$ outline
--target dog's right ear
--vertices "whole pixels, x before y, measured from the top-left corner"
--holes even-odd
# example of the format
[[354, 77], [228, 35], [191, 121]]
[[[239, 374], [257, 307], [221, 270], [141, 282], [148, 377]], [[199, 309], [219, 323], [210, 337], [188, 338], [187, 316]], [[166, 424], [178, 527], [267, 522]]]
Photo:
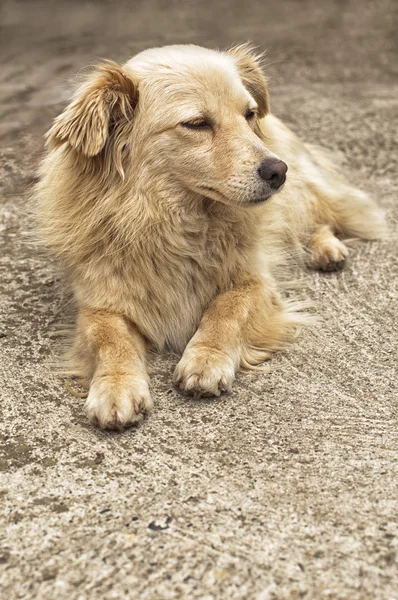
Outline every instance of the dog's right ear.
[[261, 65], [262, 54], [256, 55], [252, 47], [249, 43], [245, 43], [238, 46], [233, 47], [226, 52], [233, 58], [244, 85], [256, 101], [258, 105], [258, 112], [260, 119], [269, 113], [269, 98], [267, 86], [267, 80], [262, 70]]
[[116, 63], [110, 61], [98, 66], [85, 82], [77, 91], [72, 101], [60, 116], [56, 118], [46, 137], [48, 147], [52, 149], [66, 142], [77, 151], [87, 156], [96, 156], [103, 148], [109, 135], [111, 127], [119, 121], [131, 119], [138, 100], [138, 90], [137, 83], [133, 81], [132, 75]]

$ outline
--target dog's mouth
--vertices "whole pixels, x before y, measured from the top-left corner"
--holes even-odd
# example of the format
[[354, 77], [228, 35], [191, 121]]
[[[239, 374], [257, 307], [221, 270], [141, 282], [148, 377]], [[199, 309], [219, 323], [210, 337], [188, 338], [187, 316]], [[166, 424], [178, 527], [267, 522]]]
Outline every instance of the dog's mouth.
[[[281, 186], [277, 189], [270, 189], [270, 191], [266, 193], [251, 199], [247, 201], [240, 202], [239, 205], [246, 207], [259, 205], [263, 204], [282, 189], [285, 182], [286, 178], [285, 178]], [[225, 202], [227, 199], [226, 197], [214, 188], [209, 186], [200, 186], [200, 192], [203, 193], [208, 194], [214, 197], [215, 196], [220, 200]], [[231, 202], [226, 202], [229, 204]]]
[[260, 196], [251, 199], [247, 201], [242, 203], [242, 206], [248, 207], [250, 206], [254, 206], [263, 204], [269, 200], [273, 195], [279, 191], [279, 189], [277, 190], [272, 190], [269, 192]]
[[271, 193], [262, 196], [248, 201], [249, 202], [244, 202], [243, 205], [247, 206], [251, 206], [265, 203], [273, 194]]
[[[249, 205], [260, 204], [267, 201], [272, 194], [272, 190], [270, 193], [262, 195], [261, 197], [257, 197], [248, 201], [244, 201], [240, 203], [240, 205], [249, 206]], [[207, 193], [218, 196], [221, 200], [222, 199], [228, 200], [225, 196], [215, 189], [209, 186], [200, 186], [201, 191]]]
[[222, 194], [216, 190], [216, 189], [209, 186], [198, 186], [198, 191], [208, 197], [212, 200], [216, 200], [221, 202], [224, 204], [229, 204], [228, 199]]
[[281, 191], [283, 189], [285, 181], [286, 181], [286, 177], [284, 176], [283, 180], [280, 186], [276, 189], [274, 189], [270, 188], [270, 191], [265, 194], [262, 195], [252, 199], [242, 204], [245, 206], [253, 206], [265, 203], [268, 200], [274, 195]]
[[215, 193], [219, 195], [220, 195], [215, 188], [214, 188], [207, 186], [200, 186], [200, 188], [202, 191]]

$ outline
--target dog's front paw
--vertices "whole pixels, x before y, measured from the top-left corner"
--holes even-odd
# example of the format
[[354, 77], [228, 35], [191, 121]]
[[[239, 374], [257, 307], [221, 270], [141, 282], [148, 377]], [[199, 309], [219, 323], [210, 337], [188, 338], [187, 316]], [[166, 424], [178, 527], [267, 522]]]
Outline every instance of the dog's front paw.
[[141, 421], [152, 408], [152, 403], [147, 380], [143, 377], [123, 374], [95, 376], [90, 387], [89, 393], [85, 406], [87, 414], [91, 422], [104, 429], [114, 429], [121, 430], [134, 423]]
[[235, 364], [233, 359], [225, 353], [214, 348], [211, 348], [204, 345], [193, 345], [186, 349], [174, 372], [174, 383], [181, 391], [196, 398], [212, 396], [220, 396], [221, 393], [231, 391], [233, 382], [235, 378]]
[[341, 270], [344, 267], [346, 258], [348, 255], [348, 248], [336, 237], [332, 237], [313, 247], [311, 255], [312, 262], [314, 266], [324, 271], [328, 272]]

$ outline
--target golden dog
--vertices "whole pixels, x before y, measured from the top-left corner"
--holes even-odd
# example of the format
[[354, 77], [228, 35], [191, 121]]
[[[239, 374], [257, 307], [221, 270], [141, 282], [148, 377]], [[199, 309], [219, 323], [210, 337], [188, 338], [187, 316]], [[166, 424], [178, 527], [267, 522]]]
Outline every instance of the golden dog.
[[188, 44], [145, 50], [122, 66], [107, 61], [92, 72], [47, 134], [49, 153], [42, 166], [37, 193], [42, 232], [49, 245], [62, 260], [70, 279], [79, 311], [73, 353], [78, 373], [91, 381], [86, 407], [89, 418], [103, 428], [121, 428], [141, 419], [152, 407], [146, 363], [147, 348], [170, 348], [183, 353], [175, 371], [175, 381], [182, 391], [195, 395], [216, 395], [230, 390], [238, 367], [249, 368], [269, 358], [271, 352], [284, 347], [304, 318], [296, 304], [281, 299], [274, 274], [287, 248], [308, 246], [314, 264], [325, 271], [342, 268], [348, 249], [334, 234], [377, 239], [384, 231], [384, 216], [367, 196], [345, 181], [336, 166], [320, 150], [304, 144], [270, 112], [266, 80], [255, 55], [246, 44], [221, 53]]

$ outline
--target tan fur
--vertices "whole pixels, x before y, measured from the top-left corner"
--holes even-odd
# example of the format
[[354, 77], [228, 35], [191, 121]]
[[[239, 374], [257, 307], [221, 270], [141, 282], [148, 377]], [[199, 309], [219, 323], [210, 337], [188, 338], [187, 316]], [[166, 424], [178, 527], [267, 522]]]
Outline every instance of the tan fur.
[[235, 47], [229, 50], [229, 54], [234, 58], [236, 64], [243, 84], [255, 100], [258, 106], [258, 117], [262, 118], [269, 113], [269, 96], [267, 86], [267, 80], [261, 68], [259, 68], [262, 55], [254, 55], [250, 47], [246, 43]]
[[[285, 346], [305, 320], [297, 305], [281, 299], [277, 282], [286, 252], [300, 252], [303, 242], [310, 245], [314, 260], [321, 269], [339, 263], [346, 250], [333, 233], [374, 239], [384, 232], [384, 217], [378, 208], [367, 196], [347, 183], [321, 149], [307, 147], [269, 111], [266, 80], [249, 47], [217, 52], [194, 46], [173, 46], [141, 52], [122, 67], [110, 62], [96, 68], [48, 133], [49, 153], [43, 164], [37, 192], [41, 231], [51, 249], [61, 258], [67, 270], [80, 311], [74, 351], [78, 374], [92, 380], [86, 407], [91, 420], [103, 427], [120, 428], [140, 419], [151, 407], [145, 363], [147, 345], [160, 349], [170, 348], [183, 353], [175, 373], [175, 381], [185, 393], [214, 396], [230, 389], [238, 367], [251, 368], [270, 357], [270, 353]], [[252, 205], [264, 186], [256, 171], [261, 161], [277, 156], [289, 165], [286, 185], [268, 201]], [[212, 126], [196, 131], [181, 124], [205, 118]], [[256, 118], [244, 118], [250, 108], [257, 112]]]
[[310, 241], [311, 256], [314, 266], [319, 268], [324, 271], [328, 271], [339, 270], [343, 268], [345, 260], [348, 255], [348, 248], [334, 235], [332, 227], [329, 225], [317, 225]]

